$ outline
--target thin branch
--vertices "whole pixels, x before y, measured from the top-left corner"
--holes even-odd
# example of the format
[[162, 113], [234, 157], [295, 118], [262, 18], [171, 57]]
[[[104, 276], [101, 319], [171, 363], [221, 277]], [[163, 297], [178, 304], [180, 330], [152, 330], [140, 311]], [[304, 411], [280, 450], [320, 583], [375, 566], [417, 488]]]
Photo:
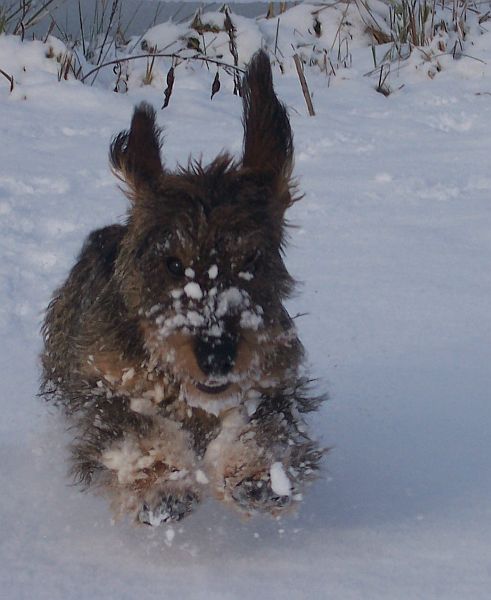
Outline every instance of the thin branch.
[[81, 78], [80, 81], [83, 82], [93, 74], [107, 66], [113, 65], [132, 60], [156, 57], [178, 59], [184, 61], [191, 61], [195, 60], [218, 65], [226, 69], [231, 69], [243, 73], [246, 71], [237, 66], [206, 57], [195, 55], [190, 57], [186, 57], [175, 53], [159, 53], [153, 54], [147, 53], [143, 54], [121, 58], [109, 61], [97, 66]]
[[9, 81], [10, 85], [10, 92], [11, 94], [14, 88], [14, 80], [13, 76], [10, 75], [4, 71], [5, 70], [0, 69], [0, 74], [2, 75]]
[[293, 57], [300, 82], [302, 90], [308, 110], [310, 116], [315, 116], [315, 113], [311, 97], [305, 77], [303, 71], [302, 64], [299, 55], [294, 53]]

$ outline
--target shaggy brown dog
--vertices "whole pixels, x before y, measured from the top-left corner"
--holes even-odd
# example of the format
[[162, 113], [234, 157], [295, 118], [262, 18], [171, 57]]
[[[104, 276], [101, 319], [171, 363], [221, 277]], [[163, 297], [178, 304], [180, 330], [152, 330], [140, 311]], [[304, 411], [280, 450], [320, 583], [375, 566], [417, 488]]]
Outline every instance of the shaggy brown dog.
[[65, 284], [55, 293], [44, 322], [43, 393], [63, 406], [76, 435], [72, 448], [74, 474], [80, 482], [98, 487], [111, 498], [116, 513], [130, 513], [141, 522], [152, 524], [182, 519], [208, 492], [246, 513], [282, 511], [301, 499], [302, 484], [313, 476], [323, 451], [309, 438], [301, 414], [316, 408], [318, 400], [307, 395], [305, 381], [299, 374], [303, 351], [293, 324], [282, 303], [292, 289], [292, 281], [283, 262], [284, 212], [294, 202], [291, 177], [293, 156], [292, 135], [286, 110], [274, 93], [269, 58], [259, 51], [250, 62], [244, 81], [244, 151], [240, 162], [223, 153], [205, 167], [198, 162], [174, 172], [167, 171], [160, 160], [160, 135], [153, 108], [143, 103], [135, 109], [129, 132], [122, 132], [114, 139], [110, 151], [111, 166], [126, 186], [131, 206], [126, 224], [106, 227], [91, 233]]

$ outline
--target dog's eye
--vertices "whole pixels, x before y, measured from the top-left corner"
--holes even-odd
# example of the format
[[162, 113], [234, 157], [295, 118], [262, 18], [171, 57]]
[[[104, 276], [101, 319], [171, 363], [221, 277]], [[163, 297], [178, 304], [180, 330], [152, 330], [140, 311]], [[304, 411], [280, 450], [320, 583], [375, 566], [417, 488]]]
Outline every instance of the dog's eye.
[[178, 277], [183, 277], [185, 270], [183, 265], [180, 259], [176, 257], [168, 257], [166, 261], [167, 269], [173, 276]]

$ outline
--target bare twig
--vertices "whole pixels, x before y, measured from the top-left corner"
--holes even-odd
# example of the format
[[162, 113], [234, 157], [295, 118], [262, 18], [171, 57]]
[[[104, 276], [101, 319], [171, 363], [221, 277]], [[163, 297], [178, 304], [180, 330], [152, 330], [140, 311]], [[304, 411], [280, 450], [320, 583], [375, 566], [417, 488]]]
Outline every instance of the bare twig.
[[35, 25], [39, 22], [48, 14], [49, 14], [52, 9], [50, 8], [54, 1], [55, 0], [47, 0], [27, 21], [24, 25], [25, 25], [26, 29]]
[[386, 83], [390, 73], [390, 65], [383, 64], [380, 68], [380, 72], [379, 77], [378, 84], [376, 88], [375, 87], [376, 91], [387, 97], [391, 94], [391, 90], [388, 84]]
[[78, 11], [80, 27], [81, 32], [82, 44], [82, 48], [84, 57], [86, 57], [87, 56], [85, 40], [84, 27], [82, 13], [81, 4], [80, 0], [79, 0], [78, 5]]
[[146, 58], [170, 58], [183, 61], [199, 61], [211, 63], [222, 67], [226, 70], [230, 69], [242, 73], [246, 72], [242, 68], [217, 60], [207, 57], [196, 55], [187, 57], [174, 53], [159, 53], [151, 54], [147, 53], [139, 55], [130, 56], [109, 61], [99, 65], [91, 70], [79, 80], [83, 82], [93, 74], [105, 67], [121, 63], [128, 61]]
[[300, 82], [302, 90], [308, 110], [310, 116], [315, 116], [315, 113], [311, 97], [306, 80], [304, 74], [302, 65], [301, 60], [298, 54], [294, 54], [293, 57]]
[[[237, 67], [238, 65], [238, 50], [236, 40], [236, 29], [231, 19], [230, 14], [228, 8], [225, 8], [225, 14], [224, 27], [227, 32], [229, 39], [229, 49], [234, 61], [234, 66]], [[234, 92], [233, 90], [234, 95], [242, 96], [242, 88], [240, 75], [234, 70]], [[218, 71], [217, 74], [218, 77]]]
[[118, 6], [119, 0], [113, 0], [111, 11], [108, 24], [106, 29], [104, 38], [102, 43], [97, 61], [97, 63], [101, 63], [102, 56], [112, 25], [116, 11]]
[[[104, 38], [102, 43], [100, 47], [99, 55], [96, 61], [96, 64], [100, 64], [104, 62], [108, 54], [110, 49], [113, 44], [114, 44], [116, 48], [116, 40], [114, 36], [109, 43], [106, 49], [106, 44], [113, 24], [114, 18], [116, 14], [120, 0], [113, 0], [108, 24], [106, 28]], [[103, 27], [105, 15], [106, 5], [107, 4], [103, 3], [103, 10], [100, 23], [100, 27]], [[92, 83], [93, 85], [98, 75], [98, 72], [96, 72]], [[96, 49], [94, 46], [94, 52]]]
[[280, 21], [280, 17], [278, 17], [276, 31], [275, 39], [274, 54], [276, 57], [278, 46], [279, 31]]
[[13, 76], [10, 75], [1, 69], [0, 70], [0, 74], [2, 75], [9, 81], [10, 85], [10, 92], [11, 94], [14, 88], [14, 80]]
[[[31, 14], [31, 10], [38, 6], [30, 0], [22, 0], [19, 9], [15, 14], [19, 12], [22, 13], [13, 31], [14, 34], [19, 34], [20, 32], [23, 39], [26, 30], [40, 22], [45, 16], [49, 14], [53, 7], [51, 6], [55, 0], [44, 0], [39, 8]], [[13, 17], [13, 15], [9, 15], [9, 19]]]
[[152, 58], [147, 60], [146, 70], [145, 75], [143, 79], [143, 85], [150, 85], [153, 79], [153, 73], [155, 58], [156, 47], [149, 48], [149, 52], [152, 56]]
[[43, 42], [46, 43], [53, 30], [54, 29], [56, 24], [53, 18], [51, 18], [50, 26], [49, 26], [46, 34], [44, 38]]

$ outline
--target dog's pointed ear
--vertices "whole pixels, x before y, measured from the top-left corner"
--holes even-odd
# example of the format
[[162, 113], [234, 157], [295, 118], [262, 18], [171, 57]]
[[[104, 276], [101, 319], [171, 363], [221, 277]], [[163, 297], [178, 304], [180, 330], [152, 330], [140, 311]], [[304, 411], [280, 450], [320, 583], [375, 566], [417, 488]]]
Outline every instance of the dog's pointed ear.
[[130, 197], [136, 199], [139, 188], [148, 188], [164, 173], [160, 157], [161, 139], [161, 129], [157, 126], [155, 110], [148, 104], [143, 102], [135, 108], [131, 123], [130, 130], [120, 132], [113, 140], [110, 147], [110, 163], [117, 176], [126, 183]]
[[255, 170], [271, 173], [279, 183], [283, 182], [289, 185], [293, 164], [293, 142], [290, 124], [286, 108], [278, 99], [274, 91], [270, 61], [266, 53], [260, 49], [252, 58], [248, 66], [243, 83], [243, 117], [244, 135], [243, 166]]

